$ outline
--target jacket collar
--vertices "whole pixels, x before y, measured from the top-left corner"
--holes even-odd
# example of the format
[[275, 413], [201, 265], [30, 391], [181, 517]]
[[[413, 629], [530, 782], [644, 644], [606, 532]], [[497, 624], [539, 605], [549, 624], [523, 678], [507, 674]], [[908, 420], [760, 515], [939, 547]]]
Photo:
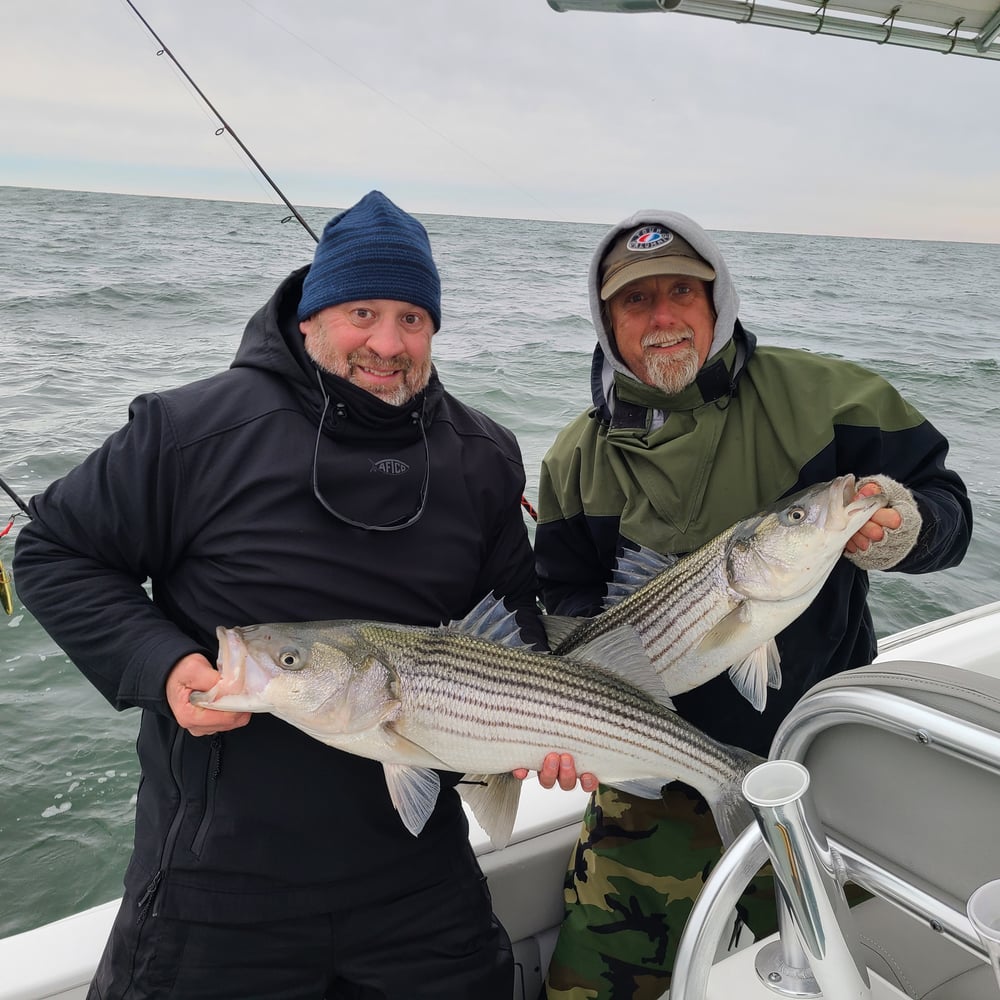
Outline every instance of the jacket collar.
[[[428, 385], [407, 403], [401, 406], [391, 405], [364, 389], [313, 364], [314, 378], [319, 378], [330, 400], [324, 423], [324, 431], [334, 437], [342, 439], [367, 440], [389, 437], [400, 443], [418, 439], [421, 433], [421, 423], [426, 429], [432, 422], [443, 395], [443, 389], [436, 371], [433, 367]], [[322, 391], [318, 387], [315, 392], [322, 403]]]

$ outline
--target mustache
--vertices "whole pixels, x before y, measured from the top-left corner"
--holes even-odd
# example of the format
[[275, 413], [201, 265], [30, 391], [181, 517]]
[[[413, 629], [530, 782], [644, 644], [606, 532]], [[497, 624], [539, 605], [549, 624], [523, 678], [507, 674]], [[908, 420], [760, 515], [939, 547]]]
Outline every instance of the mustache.
[[387, 358], [383, 358], [367, 349], [359, 349], [348, 353], [347, 358], [348, 365], [360, 366], [378, 371], [399, 371], [408, 372], [413, 366], [413, 361], [408, 355], [402, 354]]
[[685, 342], [692, 343], [694, 338], [694, 332], [692, 328], [686, 327], [681, 330], [666, 331], [660, 330], [655, 330], [643, 336], [640, 343], [642, 349], [656, 345], [671, 346]]

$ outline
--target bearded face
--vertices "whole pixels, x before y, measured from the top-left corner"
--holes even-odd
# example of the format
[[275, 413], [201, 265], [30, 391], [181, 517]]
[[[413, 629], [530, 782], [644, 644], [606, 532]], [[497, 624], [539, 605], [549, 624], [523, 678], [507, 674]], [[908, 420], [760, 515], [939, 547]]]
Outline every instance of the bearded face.
[[652, 333], [643, 338], [643, 356], [645, 363], [644, 374], [635, 373], [643, 381], [670, 395], [679, 393], [694, 381], [701, 366], [701, 361], [694, 343], [694, 330], [687, 329], [684, 339], [675, 342], [672, 349], [670, 343], [673, 338], [658, 332]]
[[431, 339], [434, 329], [430, 314], [421, 307], [393, 300], [366, 300], [335, 305], [326, 308], [300, 323], [307, 352], [319, 367], [360, 387], [393, 406], [402, 406], [427, 386], [431, 371]]
[[623, 362], [638, 379], [669, 394], [675, 394], [691, 384], [708, 355], [714, 338], [715, 318], [707, 283], [697, 278], [675, 275], [659, 275], [637, 279], [625, 286], [608, 300], [608, 312], [616, 346]]

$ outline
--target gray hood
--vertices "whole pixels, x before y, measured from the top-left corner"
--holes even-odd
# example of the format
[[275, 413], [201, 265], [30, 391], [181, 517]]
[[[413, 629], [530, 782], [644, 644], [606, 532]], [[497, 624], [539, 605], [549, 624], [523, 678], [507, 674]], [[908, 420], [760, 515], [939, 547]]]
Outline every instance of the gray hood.
[[610, 244], [624, 231], [652, 223], [657, 223], [675, 232], [686, 240], [715, 269], [716, 277], [713, 283], [713, 303], [717, 315], [713, 343], [706, 363], [732, 339], [738, 315], [739, 299], [720, 249], [703, 228], [682, 213], [652, 209], [640, 210], [611, 229], [600, 242], [593, 256], [588, 276], [589, 298], [593, 321], [604, 359], [601, 378], [604, 397], [613, 406], [611, 388], [615, 371], [620, 372], [635, 381], [639, 381], [625, 365], [617, 351], [610, 328], [606, 323], [604, 310], [600, 295], [600, 263]]

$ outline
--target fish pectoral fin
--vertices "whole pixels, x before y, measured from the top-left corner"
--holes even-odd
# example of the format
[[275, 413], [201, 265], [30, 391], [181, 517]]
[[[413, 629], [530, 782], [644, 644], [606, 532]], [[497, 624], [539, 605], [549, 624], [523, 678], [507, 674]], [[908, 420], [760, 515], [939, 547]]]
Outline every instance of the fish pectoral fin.
[[[327, 716], [327, 723], [336, 726], [338, 732], [345, 734], [362, 733], [392, 722], [399, 714], [401, 703], [398, 699], [388, 697], [369, 706], [364, 705], [363, 699], [351, 697], [345, 705], [339, 706]], [[338, 695], [330, 699], [336, 704]]]
[[476, 820], [487, 834], [494, 848], [500, 849], [506, 846], [511, 838], [523, 782], [507, 772], [487, 775], [466, 775], [457, 787], [459, 794], [469, 806]]
[[[781, 686], [780, 659], [776, 644], [773, 637], [754, 649], [740, 662], [730, 667], [728, 673], [737, 690], [760, 712], [765, 709], [768, 687], [777, 689]], [[698, 644], [697, 649], [699, 653], [707, 654], [733, 643], [739, 642], [741, 630], [749, 624], [751, 615], [749, 603], [744, 601], [739, 604], [707, 633]]]
[[673, 780], [673, 776], [665, 777], [664, 776], [645, 779], [634, 779], [626, 781], [609, 783], [609, 786], [640, 798], [653, 800], [662, 798], [662, 788], [668, 781]]
[[[781, 677], [775, 659], [777, 652], [773, 638], [755, 649], [743, 660], [729, 669], [728, 673], [737, 690], [760, 712], [765, 709], [767, 697], [767, 687], [780, 687]], [[770, 683], [776, 674], [777, 684]]]
[[397, 757], [404, 757], [410, 766], [450, 771], [454, 769], [438, 757], [416, 742], [400, 733], [391, 725], [382, 727], [382, 738], [385, 746], [391, 755]]
[[696, 647], [698, 652], [705, 654], [712, 652], [734, 641], [738, 640], [739, 634], [750, 621], [750, 610], [747, 601], [741, 601], [735, 608], [723, 617], [720, 621], [703, 636]]
[[434, 770], [407, 765], [384, 763], [383, 767], [387, 786], [392, 804], [399, 814], [405, 827], [414, 836], [419, 835], [435, 807], [440, 789], [440, 777]]
[[540, 618], [550, 649], [555, 649], [581, 626], [587, 618], [559, 615], [551, 615], [545, 614]]

